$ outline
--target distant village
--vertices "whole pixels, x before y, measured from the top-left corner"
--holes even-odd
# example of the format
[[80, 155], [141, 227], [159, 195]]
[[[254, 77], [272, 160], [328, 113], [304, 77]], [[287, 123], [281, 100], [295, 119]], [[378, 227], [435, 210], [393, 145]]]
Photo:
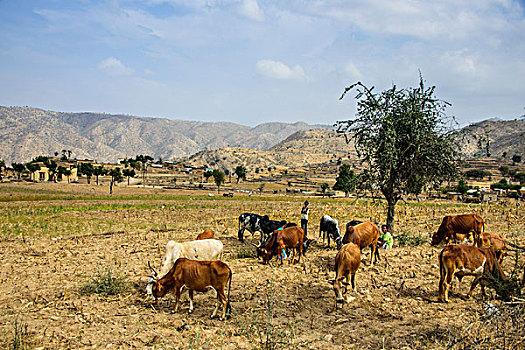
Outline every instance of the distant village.
[[[246, 174], [240, 180], [233, 169], [222, 169], [224, 178], [219, 186], [215, 185], [213, 177], [214, 167], [189, 165], [182, 161], [171, 161], [155, 160], [151, 157], [141, 155], [134, 158], [120, 158], [117, 163], [102, 163], [87, 159], [81, 160], [68, 158], [67, 151], [63, 151], [61, 156], [41, 156], [26, 164], [13, 163], [10, 168], [0, 161], [0, 181], [56, 182], [54, 183], [106, 185], [156, 187], [175, 189], [203, 190], [212, 193], [220, 189], [224, 196], [233, 196], [235, 192], [251, 194], [291, 194], [328, 197], [345, 196], [343, 192], [331, 190], [336, 175], [326, 170], [308, 179], [304, 172], [294, 174], [293, 170], [258, 169], [247, 178]], [[525, 172], [499, 165], [495, 160], [473, 160], [463, 168], [470, 169], [463, 172], [465, 178], [441, 188], [428, 191], [415, 199], [432, 198], [475, 203], [497, 201], [503, 198], [512, 198], [523, 201], [525, 197]], [[478, 170], [474, 167], [484, 168], [490, 170]], [[499, 181], [490, 182], [493, 178]], [[499, 176], [493, 175], [499, 172]]]

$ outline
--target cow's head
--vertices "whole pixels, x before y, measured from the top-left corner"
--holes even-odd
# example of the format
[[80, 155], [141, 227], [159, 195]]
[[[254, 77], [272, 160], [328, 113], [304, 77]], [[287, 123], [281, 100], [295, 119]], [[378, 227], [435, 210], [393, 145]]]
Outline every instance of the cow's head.
[[438, 232], [436, 232], [432, 235], [431, 246], [434, 246], [438, 244], [442, 241], [444, 237]]
[[258, 252], [257, 253], [258, 257], [261, 256], [263, 260], [263, 264], [268, 264], [268, 263], [271, 259], [273, 257], [273, 253], [271, 250], [267, 250], [266, 248], [259, 247], [261, 248], [258, 248]]
[[156, 303], [157, 299], [154, 294], [154, 291], [155, 287], [158, 283], [158, 275], [156, 271], [151, 267], [150, 262], [148, 262], [148, 266], [152, 272], [151, 271], [151, 275], [148, 278], [148, 280], [146, 288], [146, 293], [148, 296], [152, 296], [153, 300], [152, 301]]
[[340, 250], [342, 247], [343, 243], [343, 239], [340, 235], [339, 237], [335, 239], [335, 241], [337, 245], [337, 249]]
[[[342, 295], [347, 293], [347, 287], [349, 283], [338, 280], [333, 279], [328, 281], [329, 283], [333, 285], [333, 289], [335, 294], [337, 304], [341, 304], [345, 302], [345, 298]], [[348, 298], [346, 301], [348, 302]]]

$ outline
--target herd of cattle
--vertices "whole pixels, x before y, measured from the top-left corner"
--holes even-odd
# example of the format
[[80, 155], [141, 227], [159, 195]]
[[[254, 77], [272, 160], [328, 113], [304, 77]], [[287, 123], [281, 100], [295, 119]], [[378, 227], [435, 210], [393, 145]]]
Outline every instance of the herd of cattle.
[[[211, 318], [216, 316], [220, 304], [222, 308], [221, 321], [230, 313], [230, 292], [232, 272], [228, 265], [221, 261], [223, 253], [223, 244], [215, 238], [212, 230], [208, 229], [198, 235], [197, 240], [183, 243], [168, 241], [159, 273], [148, 264], [153, 273], [149, 278], [146, 290], [155, 303], [169, 291], [174, 290], [177, 298], [172, 313], [177, 311], [183, 287], [189, 289], [190, 304], [189, 313], [193, 311], [193, 291], [203, 292], [212, 288], [217, 292], [217, 304]], [[431, 245], [436, 245], [444, 241], [448, 243], [439, 255], [440, 278], [439, 282], [438, 297], [440, 301], [448, 302], [448, 290], [454, 276], [461, 278], [468, 275], [474, 277], [468, 296], [469, 298], [477, 284], [489, 278], [506, 279], [500, 265], [505, 253], [505, 240], [500, 234], [484, 232], [484, 220], [474, 213], [444, 217], [437, 231], [432, 237]], [[347, 224], [344, 236], [340, 233], [338, 221], [325, 214], [320, 221], [319, 235], [330, 247], [330, 238], [336, 242], [338, 251], [335, 258], [335, 278], [329, 281], [333, 286], [337, 305], [349, 300], [348, 296], [344, 299], [349, 284], [356, 292], [355, 275], [361, 263], [361, 250], [367, 246], [371, 248], [371, 266], [379, 259], [378, 240], [381, 233], [376, 223], [370, 222], [351, 221]], [[244, 243], [244, 231], [262, 234], [258, 245], [252, 243], [256, 248], [258, 258], [262, 257], [263, 263], [268, 264], [274, 256], [282, 263], [288, 250], [294, 251], [289, 263], [295, 263], [296, 253], [299, 262], [311, 240], [307, 239], [302, 228], [292, 223], [271, 220], [266, 216], [248, 213], [239, 215], [239, 224], [238, 239]], [[462, 242], [466, 239], [472, 241], [474, 245], [449, 243]], [[225, 288], [228, 283], [228, 292], [226, 297]], [[483, 296], [484, 289], [481, 283]]]

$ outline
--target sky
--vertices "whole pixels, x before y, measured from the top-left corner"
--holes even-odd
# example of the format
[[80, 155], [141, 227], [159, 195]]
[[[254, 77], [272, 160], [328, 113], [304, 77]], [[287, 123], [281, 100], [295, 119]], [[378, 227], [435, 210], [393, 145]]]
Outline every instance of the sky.
[[266, 122], [305, 122], [311, 124], [332, 124], [336, 121], [355, 118], [356, 108], [355, 93], [338, 100], [346, 86], [359, 81], [379, 92], [396, 85], [401, 88], [418, 86], [420, 71], [427, 85], [436, 85], [436, 96], [452, 104], [445, 112], [463, 125], [491, 118], [514, 119], [525, 115], [525, 0], [445, 0], [423, 1], [369, 0], [365, 1], [343, 0], [142, 0], [0, 0], [0, 106], [28, 106], [63, 112], [99, 112], [200, 121], [228, 121], [251, 126]]

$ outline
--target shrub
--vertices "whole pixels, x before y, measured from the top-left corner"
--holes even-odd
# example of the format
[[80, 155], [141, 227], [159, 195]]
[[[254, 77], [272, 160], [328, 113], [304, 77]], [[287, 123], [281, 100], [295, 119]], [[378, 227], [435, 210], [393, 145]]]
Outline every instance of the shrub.
[[97, 269], [92, 277], [87, 281], [83, 285], [80, 290], [80, 293], [84, 295], [90, 294], [94, 294], [115, 295], [125, 291], [129, 289], [130, 285], [125, 276], [124, 276], [117, 272], [111, 271], [113, 270], [109, 267]]
[[421, 245], [427, 242], [429, 242], [428, 241], [427, 237], [415, 233], [404, 231], [400, 231], [395, 237], [395, 244], [400, 247], [415, 246]]

